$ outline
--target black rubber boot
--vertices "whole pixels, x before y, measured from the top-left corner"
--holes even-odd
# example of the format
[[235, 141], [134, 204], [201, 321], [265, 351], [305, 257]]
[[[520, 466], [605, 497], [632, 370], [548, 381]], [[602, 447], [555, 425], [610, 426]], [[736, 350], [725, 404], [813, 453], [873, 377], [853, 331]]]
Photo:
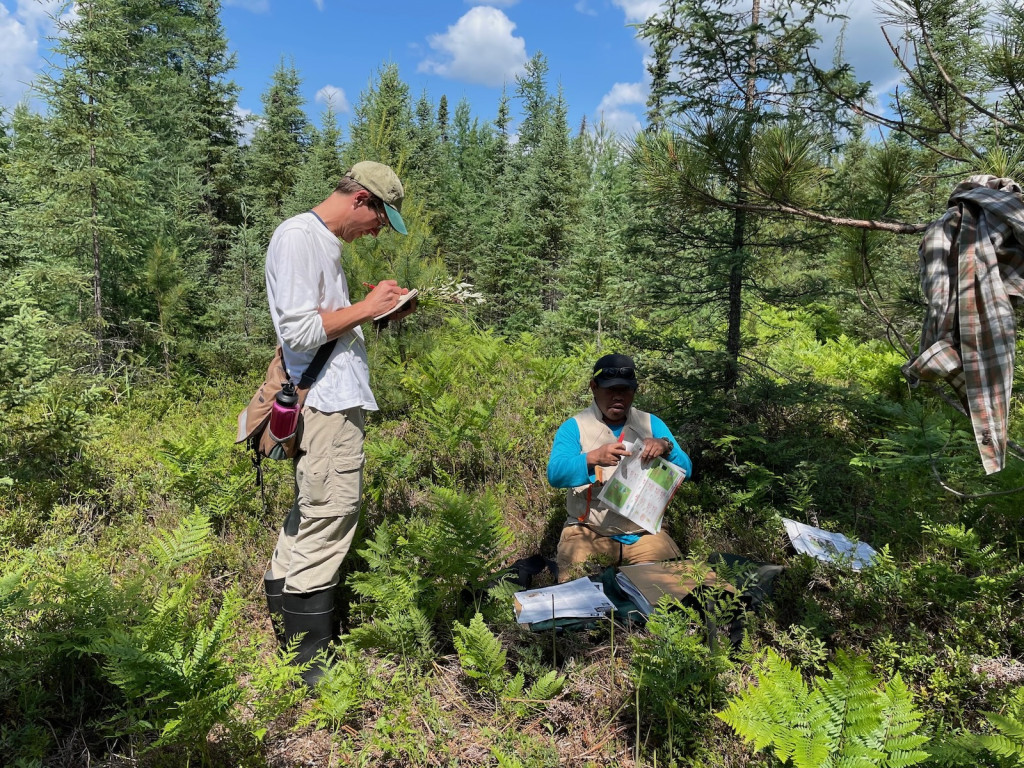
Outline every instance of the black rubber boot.
[[[293, 663], [297, 665], [304, 664], [311, 660], [322, 650], [328, 647], [333, 638], [333, 623], [334, 587], [316, 592], [301, 594], [283, 593], [284, 634], [286, 643], [301, 634], [296, 656]], [[309, 688], [313, 688], [322, 676], [324, 671], [320, 663], [311, 666], [301, 675]]]
[[264, 578], [264, 585], [268, 610], [278, 643], [283, 646], [285, 642], [283, 604], [283, 591], [285, 583], [285, 578], [273, 579], [271, 570], [266, 570]]

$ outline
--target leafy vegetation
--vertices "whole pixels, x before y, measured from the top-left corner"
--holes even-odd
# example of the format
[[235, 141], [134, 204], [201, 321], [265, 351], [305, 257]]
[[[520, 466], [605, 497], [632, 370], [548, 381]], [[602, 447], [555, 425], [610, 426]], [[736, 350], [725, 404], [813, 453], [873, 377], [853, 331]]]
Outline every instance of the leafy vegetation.
[[[38, 82], [41, 114], [24, 106], [0, 113], [0, 764], [16, 766], [496, 765], [501, 766], [1024, 765], [1024, 567], [1021, 562], [1020, 460], [985, 477], [967, 421], [933, 389], [907, 390], [900, 373], [921, 320], [916, 248], [922, 225], [942, 212], [953, 182], [978, 172], [1020, 177], [1020, 8], [1010, 2], [992, 17], [980, 2], [883, 3], [878, 10], [908, 74], [890, 105], [877, 105], [839, 52], [828, 70], [813, 65], [817, 23], [838, 13], [833, 2], [671, 2], [637, 30], [653, 47], [648, 130], [629, 142], [596, 124], [574, 131], [541, 53], [483, 120], [467, 104], [413, 99], [396, 66], [384, 64], [359, 98], [345, 137], [329, 109], [315, 128], [299, 95], [300, 72], [283, 60], [271, 78], [251, 143], [243, 144], [218, 1], [89, 0], [61, 20], [61, 64]], [[259, 584], [293, 490], [289, 466], [266, 461], [262, 490], [234, 437], [234, 418], [256, 386], [274, 344], [262, 282], [265, 242], [280, 219], [327, 196], [343, 167], [361, 158], [392, 163], [406, 182], [409, 237], [358, 241], [342, 251], [350, 286], [390, 276], [421, 290], [420, 310], [398, 326], [367, 335], [379, 412], [368, 415], [365, 501], [356, 545], [344, 564], [341, 632], [321, 685], [308, 697], [266, 617]], [[720, 551], [786, 567], [756, 604], [748, 569], [718, 568], [738, 589], [657, 610], [643, 628], [602, 622], [580, 631], [529, 632], [513, 620], [514, 561], [554, 549], [564, 516], [563, 497], [545, 482], [546, 457], [556, 426], [587, 403], [589, 364], [611, 350], [634, 354], [643, 379], [638, 404], [666, 420], [695, 464], [667, 513], [672, 536], [699, 562]], [[796, 518], [867, 540], [881, 552], [874, 566], [857, 573], [790, 553], [781, 518]], [[1019, 397], [1010, 401], [1010, 436], [1020, 440]]]
[[758, 750], [769, 746], [779, 759], [798, 768], [825, 768], [836, 765], [905, 767], [922, 763], [929, 755], [920, 749], [929, 740], [918, 732], [923, 717], [915, 709], [912, 695], [898, 675], [882, 686], [870, 673], [871, 665], [866, 660], [850, 657], [840, 652], [835, 663], [829, 665], [830, 678], [816, 678], [809, 687], [799, 671], [769, 648], [757, 676], [758, 684], [735, 698], [719, 716]]

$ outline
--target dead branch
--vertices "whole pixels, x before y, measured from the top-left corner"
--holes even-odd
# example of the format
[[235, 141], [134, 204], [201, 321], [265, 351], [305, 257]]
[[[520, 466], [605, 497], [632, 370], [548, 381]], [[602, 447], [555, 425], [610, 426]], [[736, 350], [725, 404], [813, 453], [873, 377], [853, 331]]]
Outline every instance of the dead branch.
[[923, 232], [929, 223], [915, 223], [858, 219], [827, 215], [818, 212], [780, 203], [766, 204], [745, 202], [743, 203], [726, 201], [703, 193], [706, 199], [723, 208], [768, 214], [781, 214], [832, 225], [875, 231], [885, 231], [897, 234], [915, 234]]

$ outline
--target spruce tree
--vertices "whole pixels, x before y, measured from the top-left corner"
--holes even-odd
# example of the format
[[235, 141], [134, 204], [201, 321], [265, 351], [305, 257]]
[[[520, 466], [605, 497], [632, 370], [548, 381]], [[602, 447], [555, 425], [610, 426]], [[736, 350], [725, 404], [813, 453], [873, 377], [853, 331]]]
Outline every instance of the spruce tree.
[[[343, 248], [343, 259], [350, 286], [363, 282], [374, 283], [383, 278], [395, 278], [405, 287], [425, 287], [440, 280], [444, 274], [433, 229], [434, 210], [427, 205], [424, 195], [433, 180], [425, 178], [428, 169], [417, 165], [413, 158], [416, 146], [416, 133], [408, 86], [400, 77], [397, 65], [391, 63], [379, 70], [376, 78], [360, 96], [353, 110], [354, 116], [350, 124], [350, 140], [345, 149], [345, 169], [362, 160], [382, 162], [392, 167], [402, 180], [405, 192], [402, 214], [410, 233], [406, 236], [396, 235], [384, 229], [378, 238], [361, 238]], [[420, 113], [436, 143], [436, 132], [428, 102]]]
[[538, 146], [529, 158], [525, 176], [526, 210], [530, 211], [530, 229], [534, 234], [535, 239], [532, 249], [542, 267], [541, 281], [542, 306], [545, 311], [557, 309], [561, 293], [558, 272], [568, 262], [579, 220], [582, 178], [582, 169], [577, 144], [570, 140], [567, 118], [567, 106], [560, 90], [551, 107], [549, 119], [545, 121]]
[[286, 218], [311, 208], [323, 201], [334, 189], [343, 172], [341, 164], [339, 143], [341, 134], [333, 107], [328, 105], [322, 115], [322, 130], [311, 129], [312, 140], [306, 159], [297, 173], [295, 184], [288, 195], [282, 208], [282, 218]]
[[447, 143], [449, 140], [449, 110], [447, 96], [442, 94], [439, 101], [437, 113], [437, 122], [439, 137], [442, 143]]
[[246, 197], [255, 219], [255, 229], [266, 239], [281, 220], [285, 201], [294, 187], [311, 141], [311, 132], [299, 90], [301, 80], [295, 66], [282, 60], [274, 73], [268, 90], [262, 95], [263, 113], [258, 123], [246, 157], [247, 177]]
[[475, 279], [475, 267], [482, 253], [490, 249], [483, 234], [489, 231], [497, 204], [492, 176], [491, 155], [494, 140], [491, 126], [472, 117], [469, 101], [464, 98], [456, 106], [449, 139], [442, 147], [443, 163], [449, 178], [445, 185], [447, 192], [443, 203], [435, 213], [435, 229], [439, 244], [450, 270], [458, 275]]
[[362, 160], [372, 160], [384, 163], [395, 169], [404, 180], [403, 173], [414, 150], [412, 110], [408, 85], [401, 79], [398, 67], [395, 63], [388, 63], [377, 72], [376, 77], [361, 94], [353, 110], [353, 117], [350, 123], [350, 139], [344, 156], [346, 168]]
[[19, 214], [18, 232], [26, 237], [23, 248], [59, 265], [71, 265], [91, 275], [92, 297], [90, 313], [98, 352], [102, 352], [107, 326], [137, 314], [144, 239], [152, 224], [152, 210], [147, 201], [144, 169], [155, 142], [122, 87], [133, 67], [132, 26], [124, 3], [113, 0], [87, 0], [79, 4], [75, 17], [62, 17], [56, 52], [65, 63], [63, 70], [43, 75], [38, 86], [50, 114], [45, 127], [45, 146], [21, 167], [23, 186], [30, 177], [43, 185], [35, 192], [40, 204]]
[[624, 301], [629, 285], [636, 280], [621, 266], [628, 262], [626, 235], [634, 218], [633, 191], [633, 171], [619, 139], [602, 123], [592, 132], [582, 131], [575, 141], [582, 161], [582, 174], [579, 224], [574, 228], [570, 252], [556, 267], [556, 283], [561, 294], [556, 314], [551, 318], [552, 336], [571, 349], [587, 343], [596, 343], [600, 349], [611, 334], [621, 333], [635, 310], [631, 302]]
[[9, 267], [13, 259], [13, 252], [14, 248], [11, 216], [12, 200], [12, 192], [8, 170], [11, 160], [11, 154], [12, 136], [5, 112], [0, 106], [0, 280], [4, 277], [4, 268]]
[[566, 105], [561, 95], [549, 96], [546, 83], [547, 63], [539, 53], [527, 65], [525, 73], [517, 79], [517, 94], [522, 102], [523, 112], [518, 141], [513, 149], [506, 140], [509, 119], [504, 95], [499, 105], [498, 128], [493, 149], [495, 215], [487, 239], [489, 247], [475, 264], [475, 272], [481, 288], [492, 298], [487, 315], [511, 332], [535, 328], [544, 312], [557, 307], [559, 292], [556, 283], [557, 268], [567, 259], [579, 213], [580, 163], [569, 135]]
[[183, 71], [190, 88], [190, 105], [195, 112], [194, 123], [197, 129], [193, 140], [198, 144], [197, 151], [201, 189], [200, 212], [206, 222], [208, 237], [209, 270], [216, 271], [222, 264], [229, 246], [232, 229], [241, 219], [238, 190], [241, 185], [242, 173], [239, 145], [240, 135], [239, 120], [236, 113], [238, 86], [228, 78], [236, 63], [235, 55], [228, 51], [226, 36], [219, 18], [221, 0], [200, 0], [194, 11], [194, 23], [186, 35], [189, 45]]

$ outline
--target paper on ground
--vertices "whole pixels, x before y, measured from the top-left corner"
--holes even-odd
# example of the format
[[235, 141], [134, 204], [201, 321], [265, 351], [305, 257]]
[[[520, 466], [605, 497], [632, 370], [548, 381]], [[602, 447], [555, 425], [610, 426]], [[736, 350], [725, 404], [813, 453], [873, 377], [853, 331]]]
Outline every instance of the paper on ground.
[[789, 519], [783, 518], [786, 531], [796, 551], [809, 555], [823, 561], [841, 564], [846, 563], [856, 572], [870, 565], [877, 552], [866, 543], [853, 541], [841, 533], [831, 532]]
[[521, 591], [514, 595], [516, 606], [518, 624], [529, 624], [559, 618], [578, 618], [601, 617], [613, 610], [614, 606], [604, 593], [601, 585], [585, 577], [573, 581], [532, 590]]

